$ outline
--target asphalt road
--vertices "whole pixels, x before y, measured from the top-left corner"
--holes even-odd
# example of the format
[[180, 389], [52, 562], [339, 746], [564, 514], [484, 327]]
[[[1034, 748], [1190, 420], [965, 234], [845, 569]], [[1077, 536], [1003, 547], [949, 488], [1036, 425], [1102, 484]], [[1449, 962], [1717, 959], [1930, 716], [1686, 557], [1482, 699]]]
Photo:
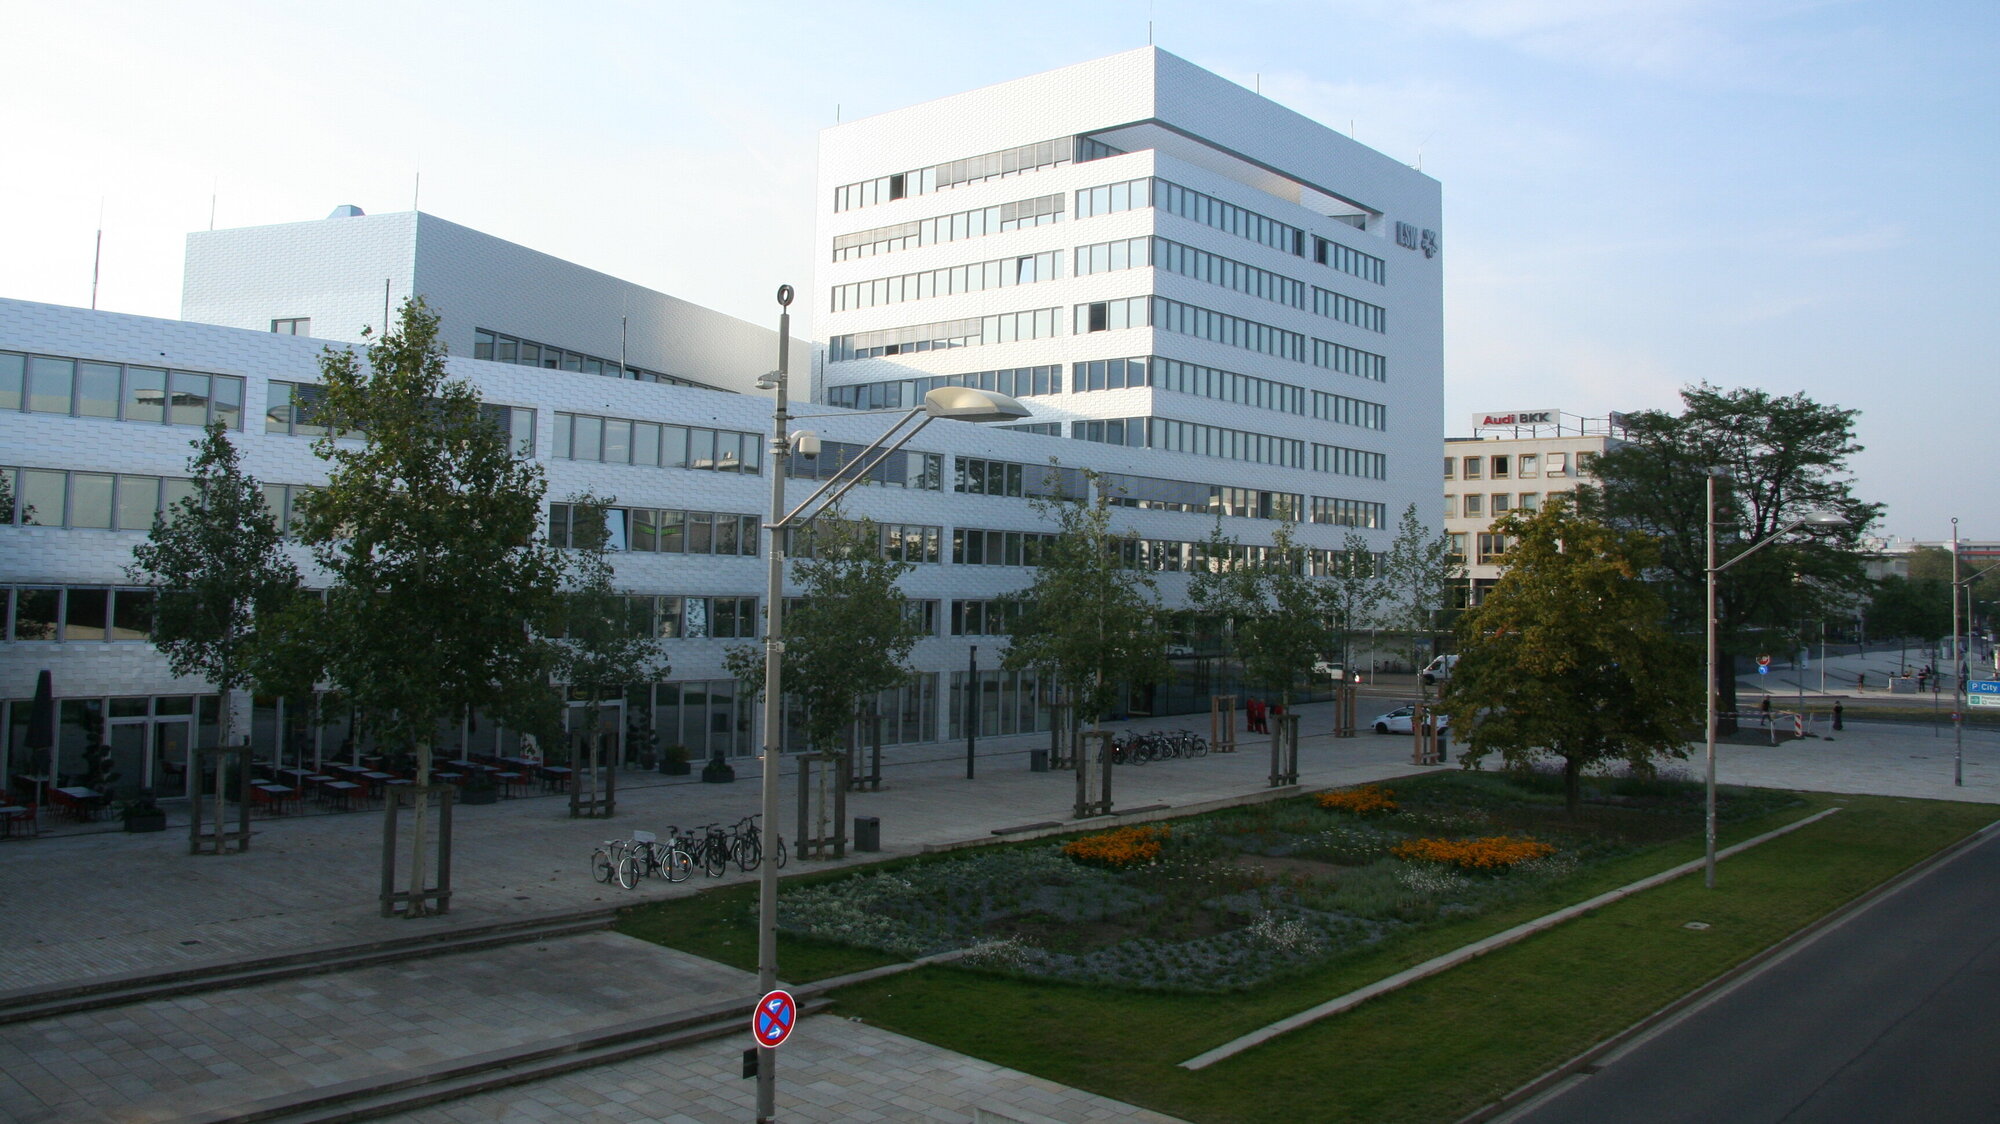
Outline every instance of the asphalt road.
[[1989, 1124], [2000, 1119], [2000, 833], [1996, 833], [1650, 1035], [1604, 1059], [1596, 1073], [1577, 1077], [1502, 1119], [1512, 1124], [1711, 1122], [1715, 1124], [1878, 1124], [1907, 1121], [1928, 1124]]

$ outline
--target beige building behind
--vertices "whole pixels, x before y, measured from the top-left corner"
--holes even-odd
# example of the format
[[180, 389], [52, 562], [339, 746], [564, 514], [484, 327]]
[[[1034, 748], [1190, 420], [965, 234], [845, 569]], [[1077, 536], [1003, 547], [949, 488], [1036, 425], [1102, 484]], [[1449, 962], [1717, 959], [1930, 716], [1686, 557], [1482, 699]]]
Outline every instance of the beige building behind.
[[1443, 464], [1444, 526], [1469, 573], [1468, 605], [1478, 605], [1503, 572], [1498, 560], [1507, 547], [1506, 536], [1491, 531], [1492, 523], [1516, 509], [1536, 510], [1550, 498], [1592, 481], [1591, 468], [1595, 457], [1623, 442], [1622, 417], [1585, 418], [1551, 409], [1489, 412], [1474, 414], [1472, 436], [1445, 439]]

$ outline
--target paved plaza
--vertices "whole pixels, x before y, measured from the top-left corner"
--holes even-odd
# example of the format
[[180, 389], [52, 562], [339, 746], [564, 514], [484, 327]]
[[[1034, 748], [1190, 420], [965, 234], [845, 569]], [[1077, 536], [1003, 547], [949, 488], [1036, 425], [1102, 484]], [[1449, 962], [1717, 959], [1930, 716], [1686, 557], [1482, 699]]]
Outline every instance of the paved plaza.
[[[159, 971], [316, 947], [365, 944], [427, 931], [624, 905], [717, 884], [700, 877], [676, 887], [652, 879], [630, 892], [591, 881], [585, 859], [598, 840], [640, 829], [736, 820], [758, 809], [758, 764], [738, 761], [739, 780], [721, 785], [683, 779], [622, 787], [615, 820], [569, 820], [563, 798], [525, 798], [458, 810], [451, 914], [417, 922], [378, 917], [380, 812], [257, 818], [250, 852], [190, 858], [183, 835], [57, 834], [0, 846], [0, 992], [32, 990], [122, 973]], [[0, 1025], [0, 1118], [27, 1121], [165, 1121], [668, 1013], [751, 997], [749, 974], [601, 931]], [[1005, 1120], [1162, 1120], [1166, 1118], [828, 1015], [809, 1016], [782, 1052], [780, 1118], [819, 1121]], [[1073, 776], [1029, 771], [1029, 750], [1046, 744], [1039, 736], [981, 740], [974, 781], [966, 779], [963, 746], [934, 745], [888, 750], [883, 791], [849, 794], [847, 815], [879, 817], [884, 851], [849, 863], [998, 837], [993, 832], [1070, 819]], [[1826, 738], [1721, 747], [1719, 775], [1725, 782], [2000, 803], [2000, 731], [1967, 727], [1960, 762], [1951, 724], [1866, 722], [1850, 689], [1847, 728]], [[744, 1121], [751, 1117], [755, 1086], [735, 1072], [744, 1041], [725, 1038], [448, 1102], [396, 1118], [415, 1121], [590, 1120]], [[1117, 808], [1180, 811], [1267, 794], [1268, 753], [1260, 744], [1235, 754], [1118, 768], [1113, 795]], [[1413, 773], [1407, 737], [1330, 737], [1331, 709], [1302, 707], [1301, 787], [1310, 790]], [[1360, 704], [1363, 719], [1388, 706], [1398, 688], [1386, 686]], [[795, 804], [788, 777], [781, 830], [791, 836]], [[1198, 725], [1196, 716], [1135, 726]], [[1746, 709], [1761, 683], [1746, 676]]]

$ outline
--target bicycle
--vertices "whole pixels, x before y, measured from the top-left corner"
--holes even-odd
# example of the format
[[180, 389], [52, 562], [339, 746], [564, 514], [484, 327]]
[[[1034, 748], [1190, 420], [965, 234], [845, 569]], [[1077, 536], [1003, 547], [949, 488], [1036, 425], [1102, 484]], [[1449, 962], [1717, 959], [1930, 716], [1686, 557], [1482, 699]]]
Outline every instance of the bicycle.
[[610, 884], [630, 842], [623, 839], [604, 840], [591, 854], [590, 865], [594, 879], [602, 883]]
[[622, 887], [630, 889], [641, 878], [649, 876], [663, 877], [672, 884], [684, 881], [692, 874], [692, 858], [674, 842], [661, 843], [652, 832], [635, 831], [626, 854], [620, 861], [616, 873]]
[[[749, 871], [761, 866], [763, 858], [762, 836], [757, 822], [759, 815], [751, 815], [738, 822], [732, 832], [731, 857], [741, 870]], [[782, 869], [788, 862], [788, 850], [782, 836], [778, 836], [773, 861], [778, 869]]]

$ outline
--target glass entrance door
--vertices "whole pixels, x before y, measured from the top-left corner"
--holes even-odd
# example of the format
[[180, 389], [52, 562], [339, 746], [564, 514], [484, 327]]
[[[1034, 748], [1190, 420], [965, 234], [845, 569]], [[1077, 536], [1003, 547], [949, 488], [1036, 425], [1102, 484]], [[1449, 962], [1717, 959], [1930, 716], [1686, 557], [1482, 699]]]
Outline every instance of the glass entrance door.
[[117, 778], [111, 785], [111, 797], [120, 800], [133, 799], [141, 788], [152, 788], [158, 797], [173, 798], [188, 795], [188, 750], [191, 740], [191, 717], [176, 716], [163, 718], [114, 718], [109, 720], [110, 765]]
[[[623, 700], [608, 700], [600, 703], [598, 729], [602, 736], [599, 745], [599, 762], [604, 765], [622, 766], [623, 737]], [[571, 702], [567, 716], [566, 728], [577, 763], [583, 761], [588, 753], [587, 704]]]

